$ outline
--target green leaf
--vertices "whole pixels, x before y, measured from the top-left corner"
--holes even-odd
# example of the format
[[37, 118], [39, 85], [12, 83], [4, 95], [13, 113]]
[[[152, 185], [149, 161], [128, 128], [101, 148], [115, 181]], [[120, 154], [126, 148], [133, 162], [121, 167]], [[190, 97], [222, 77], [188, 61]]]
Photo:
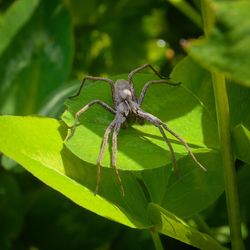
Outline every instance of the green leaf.
[[249, 156], [250, 148], [250, 132], [244, 125], [240, 124], [233, 129], [232, 133], [234, 150], [237, 157], [239, 159], [249, 164], [250, 164], [250, 154]]
[[[171, 74], [171, 77], [176, 80], [181, 82], [186, 87], [201, 101], [204, 106], [208, 111], [212, 117], [216, 120], [216, 112], [214, 100], [213, 88], [211, 80], [210, 73], [199, 65], [199, 64], [189, 57], [186, 57], [177, 64]], [[228, 96], [230, 108], [230, 115], [231, 127], [232, 129], [240, 123], [243, 123], [245, 126], [250, 127], [250, 113], [249, 108], [250, 92], [250, 88], [245, 87], [241, 85], [228, 81], [227, 84]], [[202, 132], [206, 133], [207, 129]]]
[[[73, 29], [68, 11], [62, 4], [60, 0], [51, 1], [47, 0], [41, 1], [37, 8], [34, 1], [19, 1], [20, 8], [12, 7], [15, 11], [13, 14], [10, 8], [11, 16], [6, 19], [8, 20], [15, 14], [12, 21], [4, 22], [4, 29], [0, 30], [0, 37], [6, 36], [5, 40], [8, 41], [8, 45], [4, 46], [0, 55], [0, 112], [3, 114], [27, 114], [34, 113], [43, 106], [44, 99], [54, 90], [64, 83], [68, 77], [71, 65], [73, 53], [73, 38], [72, 40]], [[20, 24], [15, 24], [18, 20], [16, 16], [20, 17]], [[6, 34], [6, 30], [13, 30], [10, 34]], [[34, 8], [28, 7], [31, 3]]]
[[181, 218], [188, 218], [200, 212], [212, 204], [217, 200], [224, 190], [224, 184], [222, 164], [222, 160], [219, 151], [214, 151], [196, 150], [195, 154], [197, 158], [203, 165], [207, 167], [208, 172], [204, 172], [193, 164], [188, 155], [177, 162], [180, 170], [180, 176], [178, 179], [171, 170], [171, 165], [161, 168], [148, 170], [142, 172], [142, 179], [146, 186], [150, 196], [150, 200], [155, 203], [158, 204], [165, 209], [173, 213]]
[[[181, 85], [177, 87], [163, 84], [152, 86], [147, 93], [142, 108], [146, 111], [152, 113], [168, 124], [170, 128], [184, 138], [193, 149], [201, 148], [210, 150], [218, 148], [216, 124], [210, 114], [193, 94], [187, 89]], [[141, 170], [162, 167], [171, 162], [171, 156], [169, 150], [158, 129], [153, 125], [146, 123], [144, 126], [135, 124], [126, 129], [121, 129], [118, 138], [117, 168], [125, 170]], [[114, 119], [114, 115], [103, 109], [104, 108], [97, 105], [87, 110], [80, 118], [80, 124], [76, 129], [75, 133], [71, 139], [65, 142], [66, 146], [77, 156], [81, 159], [92, 164], [96, 164], [104, 132], [109, 123]], [[82, 90], [80, 96], [66, 102], [67, 109], [63, 115], [62, 118], [68, 126], [72, 126], [74, 119], [74, 114], [90, 101], [96, 99], [100, 99], [112, 106], [112, 100], [110, 88], [107, 84], [100, 82], [94, 82], [86, 81], [86, 85]], [[138, 74], [134, 82], [137, 94], [139, 93], [145, 83], [150, 80], [157, 78], [151, 74]], [[174, 137], [170, 136], [177, 160], [187, 155], [185, 148]], [[102, 164], [105, 168], [110, 166], [110, 154], [107, 149], [103, 158]], [[127, 74], [113, 78], [127, 78]], [[188, 72], [184, 72], [187, 81], [189, 80], [187, 76]], [[107, 148], [111, 147], [110, 143]]]
[[102, 216], [131, 227], [146, 228], [153, 226], [148, 219], [146, 213], [147, 203], [141, 190], [135, 178], [127, 173], [122, 173], [121, 175], [126, 193], [125, 198], [121, 196], [119, 187], [114, 180], [113, 170], [103, 169], [101, 187], [98, 195], [94, 196], [93, 192], [96, 182], [96, 166], [82, 161], [73, 155], [64, 147], [62, 139], [66, 136], [66, 132], [57, 120], [40, 117], [28, 117], [0, 116], [0, 151], [17, 162], [24, 167], [35, 176], [51, 187], [62, 193], [79, 205]]
[[47, 116], [55, 118], [59, 118], [63, 112], [64, 110], [64, 103], [66, 98], [67, 98], [78, 90], [79, 86], [79, 85], [78, 81], [71, 81], [71, 82], [58, 88], [54, 91], [46, 98], [45, 103], [42, 108], [38, 111], [39, 115]]
[[[210, 238], [181, 223], [179, 219], [167, 212], [162, 214], [162, 222], [160, 227], [159, 221], [154, 220], [152, 216], [148, 219], [147, 212], [148, 206], [143, 194], [134, 177], [126, 173], [122, 173], [122, 178], [125, 189], [125, 197], [121, 197], [118, 187], [113, 180], [114, 179], [112, 171], [108, 169], [103, 169], [102, 178], [102, 185], [100, 191], [100, 195], [94, 196], [92, 191], [95, 186], [96, 167], [81, 161], [69, 152], [63, 145], [62, 137], [65, 137], [66, 132], [59, 122], [53, 119], [38, 117], [22, 117], [2, 116], [0, 119], [0, 134], [1, 138], [0, 145], [0, 150], [9, 157], [14, 159], [29, 171], [48, 185], [62, 193], [81, 206], [100, 215], [131, 227], [144, 228], [148, 228], [156, 224], [156, 229], [163, 233], [187, 243], [195, 246], [199, 246], [207, 244], [214, 244]], [[192, 237], [188, 240], [186, 234], [191, 232]], [[166, 227], [171, 223], [170, 229]], [[167, 213], [168, 217], [163, 216]]]
[[186, 224], [186, 223], [177, 217], [173, 214], [165, 210], [159, 206], [153, 203], [150, 203], [148, 211], [149, 215], [156, 225], [155, 230], [156, 230], [166, 235], [176, 239], [185, 243], [196, 247], [199, 249], [208, 250], [212, 249], [216, 250], [220, 250], [227, 249], [220, 245], [217, 241], [210, 236], [204, 233], [202, 233]]
[[27, 23], [38, 6], [39, 2], [39, 0], [22, 0], [24, 1], [20, 1], [14, 2], [4, 15], [1, 21], [0, 32], [0, 57], [3, 52], [10, 44], [12, 40], [15, 36], [26, 23]]
[[187, 88], [198, 98], [208, 111], [215, 121], [216, 119], [216, 115], [214, 99], [213, 94], [213, 90], [210, 73], [190, 57], [187, 56], [179, 62], [174, 68], [170, 76], [174, 79], [180, 82]]
[[215, 23], [207, 39], [202, 38], [195, 41], [187, 42], [187, 49], [190, 55], [202, 65], [208, 69], [225, 73], [229, 77], [247, 86], [250, 86], [250, 73], [248, 65], [250, 64], [250, 49], [249, 51], [250, 38], [249, 34], [250, 28], [249, 24], [250, 22], [250, 18], [249, 14], [250, 4], [248, 1], [224, 1], [215, 3], [212, 7], [215, 13]]
[[250, 93], [250, 88], [245, 87], [241, 85], [231, 83], [230, 81], [227, 85], [230, 111], [230, 121], [231, 129], [232, 129], [236, 126], [241, 123], [248, 127], [250, 127], [250, 111], [249, 107]]

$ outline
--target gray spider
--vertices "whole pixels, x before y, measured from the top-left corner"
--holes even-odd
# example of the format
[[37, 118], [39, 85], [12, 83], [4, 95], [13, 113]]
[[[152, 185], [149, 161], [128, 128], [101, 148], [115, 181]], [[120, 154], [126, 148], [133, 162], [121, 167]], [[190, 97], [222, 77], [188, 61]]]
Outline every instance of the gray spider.
[[[99, 189], [101, 173], [101, 162], [105, 149], [107, 145], [109, 136], [113, 128], [112, 145], [112, 167], [114, 168], [118, 182], [120, 186], [122, 195], [124, 196], [124, 190], [120, 176], [116, 166], [117, 142], [117, 136], [122, 125], [126, 125], [127, 122], [132, 123], [137, 120], [140, 124], [147, 120], [158, 128], [170, 150], [175, 173], [178, 175], [178, 170], [177, 161], [175, 157], [174, 151], [170, 142], [164, 131], [164, 129], [178, 139], [184, 146], [190, 155], [193, 161], [202, 169], [206, 172], [206, 168], [196, 159], [186, 141], [173, 131], [157, 117], [141, 109], [141, 105], [145, 96], [147, 90], [150, 85], [163, 83], [175, 86], [179, 85], [181, 83], [174, 83], [169, 80], [171, 79], [161, 76], [150, 64], [146, 64], [135, 69], [129, 73], [128, 80], [121, 79], [114, 81], [110, 79], [102, 77], [86, 76], [82, 81], [79, 89], [77, 93], [69, 98], [73, 98], [79, 95], [86, 80], [103, 81], [109, 84], [112, 92], [113, 106], [112, 107], [100, 100], [93, 100], [86, 105], [75, 114], [75, 120], [67, 140], [71, 138], [75, 130], [78, 123], [79, 116], [94, 104], [99, 104], [106, 109], [115, 115], [114, 120], [109, 125], [105, 131], [103, 140], [97, 162], [98, 169], [95, 194], [96, 195]], [[133, 76], [137, 73], [145, 69], [145, 68], [149, 68], [161, 79], [148, 81], [142, 89], [139, 99], [137, 99], [133, 85]]]

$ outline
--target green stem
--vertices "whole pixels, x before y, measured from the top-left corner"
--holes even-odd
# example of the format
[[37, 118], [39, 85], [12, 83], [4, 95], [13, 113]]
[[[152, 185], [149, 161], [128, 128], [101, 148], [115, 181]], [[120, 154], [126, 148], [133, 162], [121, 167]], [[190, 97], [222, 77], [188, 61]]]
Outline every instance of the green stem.
[[164, 250], [163, 246], [162, 245], [158, 232], [157, 232], [152, 229], [150, 231], [154, 244], [156, 250]]
[[169, 2], [185, 15], [195, 24], [200, 28], [202, 29], [202, 23], [200, 14], [184, 0], [169, 0]]
[[[240, 250], [244, 249], [241, 231], [241, 226], [240, 211], [236, 178], [236, 173], [234, 163], [234, 159], [231, 141], [230, 126], [230, 120], [229, 107], [226, 84], [224, 74], [211, 71], [215, 100], [220, 143], [223, 162], [224, 172], [225, 191], [227, 204], [228, 218], [230, 228], [231, 244], [233, 250]], [[213, 14], [210, 10], [209, 5], [207, 0], [201, 0], [202, 17], [203, 17], [205, 35], [207, 36], [210, 31], [212, 27], [213, 19]]]
[[203, 232], [213, 237], [213, 234], [207, 223], [205, 221], [200, 214], [197, 214], [193, 216], [193, 218], [199, 229]]

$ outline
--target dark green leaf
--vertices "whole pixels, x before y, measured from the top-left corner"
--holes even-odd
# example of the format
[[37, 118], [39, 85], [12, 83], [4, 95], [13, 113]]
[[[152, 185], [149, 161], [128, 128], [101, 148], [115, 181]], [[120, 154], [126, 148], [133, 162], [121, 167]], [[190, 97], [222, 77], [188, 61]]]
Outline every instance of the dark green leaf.
[[24, 219], [24, 208], [23, 197], [17, 182], [14, 177], [9, 174], [5, 173], [1, 170], [0, 179], [0, 216], [1, 220], [0, 235], [0, 249], [5, 250], [9, 249], [10, 242], [18, 236], [22, 228]]
[[195, 155], [202, 164], [207, 167], [208, 171], [204, 172], [193, 163], [188, 156], [178, 161], [180, 172], [180, 176], [178, 179], [171, 170], [171, 165], [162, 168], [144, 171], [142, 173], [142, 178], [149, 192], [151, 200], [167, 210], [182, 218], [186, 218], [198, 213], [212, 204], [221, 195], [224, 190], [224, 183], [222, 165], [222, 161], [219, 152], [215, 151], [206, 152], [197, 150]]
[[249, 155], [250, 149], [250, 131], [245, 127], [241, 124], [240, 124], [234, 128], [232, 132], [233, 140], [233, 144], [236, 156], [237, 156], [237, 158], [249, 164], [250, 164], [250, 153]]
[[59, 249], [63, 250], [92, 249], [100, 248], [105, 244], [110, 244], [117, 236], [117, 235], [123, 227], [117, 223], [105, 219], [89, 211], [83, 209], [72, 202], [59, 193], [43, 185], [42, 187], [28, 195], [29, 202], [27, 205], [27, 214], [25, 226], [21, 235], [27, 235], [24, 242], [23, 238], [19, 238], [18, 246], [25, 244], [26, 245], [26, 249], [35, 242], [38, 249]]
[[4, 15], [1, 21], [0, 32], [0, 57], [3, 52], [10, 44], [16, 35], [29, 20], [36, 9], [37, 8], [40, 1], [38, 0], [25, 0], [21, 1], [18, 1], [13, 4], [7, 11]]
[[225, 1], [219, 2], [212, 6], [215, 13], [215, 24], [207, 39], [204, 38], [188, 43], [187, 48], [190, 56], [197, 60], [202, 65], [210, 70], [220, 71], [224, 73], [229, 77], [247, 86], [250, 86], [250, 73], [249, 69], [250, 59], [250, 52], [249, 48], [250, 40], [250, 15], [249, 17], [250, 2], [242, 0], [244, 1]]
[[239, 196], [241, 207], [242, 220], [246, 223], [247, 226], [250, 221], [250, 216], [248, 212], [250, 209], [250, 201], [249, 197], [250, 183], [249, 181], [250, 177], [250, 165], [248, 164], [244, 164], [237, 174], [237, 179], [239, 194]]
[[65, 99], [69, 97], [71, 95], [78, 90], [79, 86], [79, 85], [78, 81], [73, 81], [63, 86], [59, 88], [58, 88], [49, 95], [46, 99], [45, 104], [39, 111], [39, 115], [47, 116], [55, 118], [59, 118], [64, 110], [64, 105]]
[[[20, 1], [20, 5], [26, 5], [16, 11], [14, 15], [22, 17], [22, 26], [16, 24], [15, 32], [13, 32], [9, 35], [4, 33], [4, 30], [0, 31], [0, 37], [6, 35], [8, 38], [8, 46], [3, 47], [3, 51], [0, 55], [0, 80], [1, 84], [0, 91], [0, 112], [4, 114], [30, 114], [40, 109], [44, 102], [44, 98], [48, 96], [50, 92], [54, 90], [59, 86], [63, 84], [68, 77], [72, 59], [73, 46], [72, 41], [72, 27], [69, 13], [59, 0], [52, 1], [47, 0], [41, 1], [31, 17], [30, 7], [27, 8], [30, 12], [26, 13], [25, 6], [30, 4], [34, 5], [34, 1]], [[19, 22], [15, 18], [11, 22]], [[27, 13], [30, 18], [27, 20]], [[6, 29], [10, 29], [9, 25]]]

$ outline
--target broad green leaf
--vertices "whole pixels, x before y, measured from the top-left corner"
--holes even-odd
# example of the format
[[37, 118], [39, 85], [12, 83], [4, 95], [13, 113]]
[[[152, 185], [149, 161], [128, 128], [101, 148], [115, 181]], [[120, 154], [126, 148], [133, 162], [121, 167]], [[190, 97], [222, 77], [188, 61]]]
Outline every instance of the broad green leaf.
[[[64, 83], [68, 77], [71, 65], [73, 51], [72, 26], [69, 13], [60, 0], [50, 1], [48, 0], [40, 1], [38, 5], [31, 16], [31, 7], [26, 6], [32, 5], [35, 9], [34, 0], [31, 1], [21, 1], [13, 4], [20, 4], [22, 8], [15, 9], [15, 18], [10, 22], [5, 23], [5, 30], [11, 29], [12, 21], [14, 26], [16, 16], [22, 17], [20, 25], [15, 24], [15, 30], [9, 36], [0, 30], [0, 37], [6, 35], [8, 40], [8, 46], [3, 47], [3, 51], [0, 55], [0, 112], [3, 114], [27, 114], [34, 113], [42, 107], [45, 98], [54, 90]], [[29, 15], [29, 19], [25, 16]]]
[[240, 124], [234, 128], [232, 132], [233, 142], [234, 149], [236, 154], [237, 158], [249, 164], [250, 164], [250, 153], [249, 155], [250, 149], [250, 132], [244, 125]]
[[[112, 169], [103, 169], [101, 187], [99, 193], [101, 195], [94, 196], [93, 191], [95, 189], [96, 171], [96, 166], [85, 162], [76, 157], [65, 148], [62, 140], [66, 135], [66, 129], [56, 120], [48, 118], [38, 117], [28, 117], [0, 116], [0, 151], [23, 166], [34, 175], [45, 183], [63, 194], [79, 205], [102, 216], [131, 227], [142, 228], [151, 228], [156, 225], [156, 229], [165, 234], [192, 245], [197, 246], [205, 245], [209, 243], [212, 247], [214, 243], [212, 239], [190, 228], [179, 219], [158, 206], [157, 213], [162, 212], [160, 221], [152, 215], [151, 207], [146, 200], [138, 182], [134, 176], [129, 173], [120, 172], [125, 190], [125, 197], [121, 197], [119, 186], [115, 183]], [[194, 166], [189, 166], [184, 172], [183, 179], [179, 179], [185, 189], [186, 178], [192, 177], [188, 168], [194, 169]], [[201, 178], [198, 184], [204, 187], [202, 183], [206, 178]], [[193, 183], [197, 187], [195, 182], [199, 180], [198, 173]], [[193, 200], [190, 197], [190, 201], [183, 200], [192, 204]], [[192, 237], [187, 240], [190, 232], [192, 232]], [[171, 225], [171, 230], [167, 225], [168, 221]], [[215, 172], [209, 168], [211, 175]], [[170, 183], [174, 183], [174, 181], [170, 177]], [[209, 185], [214, 186], [213, 181]], [[197, 171], [201, 172], [201, 169], [196, 169]], [[209, 190], [213, 192], [214, 188]], [[179, 200], [183, 197], [180, 195]], [[183, 206], [185, 210], [187, 206]]]
[[249, 34], [250, 28], [250, 18], [249, 13], [250, 5], [249, 1], [243, 1], [226, 1], [218, 2], [212, 6], [212, 8], [215, 14], [215, 23], [207, 39], [202, 38], [195, 41], [187, 42], [187, 49], [190, 56], [196, 60], [202, 65], [208, 69], [225, 73], [230, 78], [247, 86], [250, 86], [250, 73], [249, 69], [250, 59], [250, 49], [249, 51], [250, 38]]
[[[212, 117], [216, 120], [216, 111], [214, 99], [213, 88], [211, 80], [210, 73], [202, 67], [190, 57], [186, 57], [177, 64], [172, 73], [171, 76], [174, 79], [181, 82], [186, 87], [201, 101], [204, 106], [209, 112]], [[230, 108], [230, 120], [232, 129], [240, 123], [243, 123], [245, 126], [250, 127], [250, 113], [249, 108], [250, 92], [250, 88], [228, 81], [227, 86], [228, 96]], [[204, 130], [203, 132], [205, 133], [208, 131]]]
[[194, 150], [195, 154], [197, 158], [203, 165], [207, 167], [207, 172], [205, 172], [200, 169], [191, 161], [189, 155], [179, 160], [178, 163], [180, 174], [179, 179], [171, 170], [171, 164], [166, 167], [148, 170], [142, 172], [142, 179], [146, 186], [150, 196], [151, 201], [158, 204], [165, 209], [173, 213], [181, 218], [186, 218], [198, 213], [206, 208], [215, 202], [224, 190], [224, 184], [222, 162], [219, 151]]
[[22, 0], [24, 1], [20, 1], [14, 2], [4, 15], [1, 21], [0, 32], [0, 57], [2, 53], [8, 46], [9, 46], [15, 36], [21, 29], [29, 20], [36, 9], [40, 1], [38, 0]]
[[186, 224], [186, 223], [177, 217], [173, 214], [165, 210], [159, 206], [153, 203], [150, 203], [148, 211], [149, 215], [157, 226], [154, 229], [166, 235], [198, 248], [204, 250], [224, 250], [227, 248], [222, 247], [217, 241], [210, 236], [204, 233], [202, 233]]
[[[210, 114], [193, 94], [184, 86], [171, 86], [164, 84], [151, 86], [147, 93], [142, 108], [146, 111], [155, 115], [168, 124], [170, 128], [184, 138], [192, 148], [214, 149], [218, 148], [216, 124], [213, 118]], [[171, 158], [169, 150], [158, 129], [153, 125], [146, 123], [143, 125], [134, 124], [127, 129], [121, 129], [118, 138], [117, 168], [125, 170], [140, 170], [160, 167], [165, 166], [171, 162]], [[104, 132], [109, 123], [114, 119], [114, 115], [105, 110], [97, 104], [88, 110], [80, 117], [80, 123], [72, 137], [64, 143], [73, 153], [81, 159], [92, 164], [96, 164]], [[82, 90], [80, 96], [66, 102], [67, 109], [63, 115], [62, 118], [68, 126], [72, 126], [74, 119], [74, 114], [90, 101], [96, 99], [100, 99], [112, 106], [112, 101], [110, 87], [106, 84], [102, 82], [94, 82], [87, 81], [85, 86]], [[149, 80], [156, 79], [154, 75], [150, 74], [138, 74], [134, 82], [137, 94], [139, 94], [144, 84]], [[177, 159], [181, 158], [187, 155], [185, 148], [173, 137], [168, 135], [174, 148]], [[112, 144], [109, 144], [103, 158], [102, 164], [105, 168], [110, 166], [110, 154], [109, 150]], [[115, 78], [127, 78], [126, 74]]]
[[174, 68], [170, 76], [172, 78], [180, 82], [194, 94], [202, 103], [209, 112], [215, 121], [216, 117], [215, 105], [214, 101], [212, 84], [211, 79], [210, 72], [203, 68], [189, 56], [187, 56], [179, 62]]
[[48, 118], [38, 117], [28, 117], [0, 116], [0, 151], [17, 162], [24, 167], [35, 176], [51, 187], [62, 193], [79, 205], [102, 216], [131, 227], [146, 228], [152, 226], [146, 215], [147, 203], [136, 179], [128, 173], [121, 173], [126, 196], [122, 197], [120, 193], [119, 185], [116, 184], [113, 171], [108, 169], [103, 169], [102, 176], [102, 180], [99, 195], [94, 196], [93, 192], [96, 182], [96, 166], [82, 161], [73, 155], [64, 147], [62, 138], [66, 137], [66, 132], [57, 120]]

